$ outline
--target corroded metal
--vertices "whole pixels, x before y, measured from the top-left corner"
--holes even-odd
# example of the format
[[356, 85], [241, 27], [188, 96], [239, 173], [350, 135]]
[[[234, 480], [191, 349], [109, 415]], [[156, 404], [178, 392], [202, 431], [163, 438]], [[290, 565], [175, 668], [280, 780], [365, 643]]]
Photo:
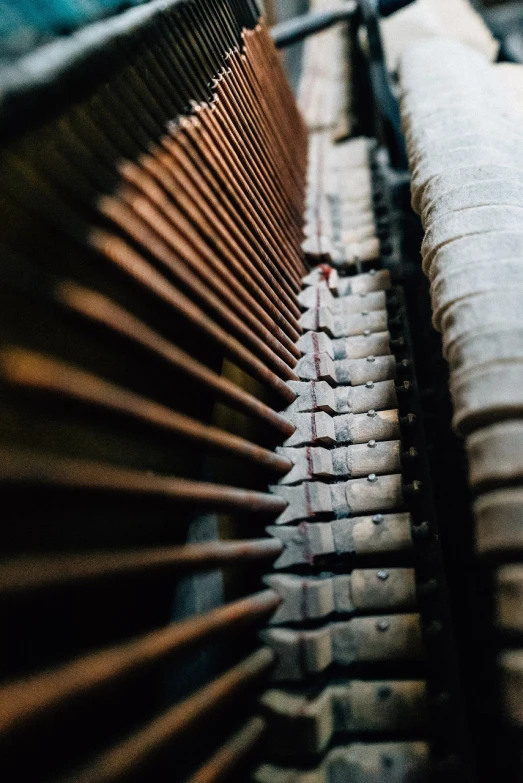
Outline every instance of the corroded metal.
[[[6, 736], [44, 715], [48, 715], [60, 705], [82, 698], [123, 678], [156, 665], [182, 652], [193, 649], [222, 632], [234, 632], [260, 620], [272, 612], [280, 602], [279, 596], [273, 590], [266, 590], [252, 596], [218, 608], [204, 615], [191, 618], [125, 643], [82, 656], [57, 668], [5, 685], [2, 689], [0, 712], [0, 736]], [[262, 659], [266, 669], [272, 660], [272, 656], [266, 652]]]

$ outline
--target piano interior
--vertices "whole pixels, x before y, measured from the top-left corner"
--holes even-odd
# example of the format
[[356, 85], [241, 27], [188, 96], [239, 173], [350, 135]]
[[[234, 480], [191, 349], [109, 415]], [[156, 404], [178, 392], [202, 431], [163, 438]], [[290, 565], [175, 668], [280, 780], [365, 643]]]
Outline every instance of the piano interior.
[[519, 3], [471, 4], [466, 0], [271, 0], [3, 1], [0, 5], [0, 479], [2, 497], [0, 767], [5, 783], [218, 783], [483, 783], [523, 781], [523, 10]]

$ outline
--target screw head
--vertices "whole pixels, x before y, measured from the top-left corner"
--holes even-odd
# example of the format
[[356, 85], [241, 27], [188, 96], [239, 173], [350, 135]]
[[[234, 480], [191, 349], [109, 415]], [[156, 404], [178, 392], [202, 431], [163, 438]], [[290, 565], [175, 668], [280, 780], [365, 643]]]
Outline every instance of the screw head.
[[388, 620], [383, 619], [376, 621], [376, 626], [377, 630], [383, 632], [388, 630], [390, 626]]
[[369, 273], [372, 277], [373, 276], [376, 274], [376, 270], [375, 269], [371, 269], [370, 271], [369, 269]]
[[367, 444], [369, 448], [375, 448], [376, 446], [376, 440], [372, 439], [370, 440], [369, 440]]
[[365, 310], [361, 312], [362, 317], [363, 316], [367, 316], [369, 315], [369, 311], [367, 310]]
[[374, 409], [370, 409], [367, 414], [369, 418], [370, 417], [373, 418], [377, 415], [375, 410]]
[[370, 381], [368, 381], [365, 383], [365, 387], [369, 389], [374, 388], [374, 382]]
[[422, 486], [422, 482], [418, 480], [413, 480], [411, 485], [410, 485], [412, 493], [417, 493], [421, 492]]
[[374, 483], [377, 482], [378, 478], [377, 478], [376, 474], [372, 473], [368, 475], [367, 479], [370, 483]]
[[379, 580], [384, 581], [388, 579], [389, 577], [389, 572], [386, 570], [378, 570], [376, 575]]
[[364, 336], [367, 337], [371, 335], [371, 333], [370, 329], [365, 329], [363, 333]]
[[372, 355], [371, 355], [367, 357], [367, 361], [370, 362], [375, 362], [375, 357]]
[[379, 525], [380, 524], [384, 521], [384, 517], [383, 514], [377, 514], [372, 517], [372, 521], [375, 525]]

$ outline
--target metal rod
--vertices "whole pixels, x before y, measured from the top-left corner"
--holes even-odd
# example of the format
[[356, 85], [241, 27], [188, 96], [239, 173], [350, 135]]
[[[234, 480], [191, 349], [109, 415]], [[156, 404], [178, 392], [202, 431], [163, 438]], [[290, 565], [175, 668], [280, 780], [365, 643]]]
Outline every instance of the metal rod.
[[[49, 43], [44, 44], [12, 64], [1, 69], [1, 78], [5, 100], [2, 104], [2, 117], [4, 125], [13, 120], [18, 123], [26, 120], [28, 104], [34, 107], [36, 113], [49, 108], [49, 102], [69, 100], [79, 82], [85, 84], [86, 79], [107, 79], [107, 73], [121, 65], [121, 53], [119, 49], [126, 38], [136, 37], [136, 31], [150, 28], [160, 20], [177, 34], [174, 40], [178, 43], [183, 43], [183, 25], [180, 11], [184, 3], [179, 0], [151, 0], [146, 5], [125, 10], [111, 18], [85, 25], [83, 28]], [[235, 28], [226, 48], [215, 47], [221, 56], [232, 45], [240, 43], [241, 26], [254, 27], [259, 16], [249, 4], [242, 4], [242, 9], [235, 9], [233, 4], [227, 2], [227, 13], [234, 19]], [[208, 39], [218, 38], [216, 31], [225, 29], [223, 9], [208, 7], [203, 18], [209, 32]], [[197, 54], [193, 49], [193, 60]]]
[[234, 176], [241, 176], [243, 189], [249, 194], [249, 198], [254, 197], [256, 205], [264, 219], [269, 221], [283, 245], [289, 252], [285, 263], [293, 266], [296, 273], [303, 275], [306, 271], [297, 250], [296, 239], [289, 230], [289, 216], [267, 182], [267, 177], [258, 159], [245, 157], [244, 150], [249, 143], [242, 134], [237, 114], [229, 108], [224, 86], [224, 79], [216, 81], [216, 96], [213, 103], [214, 111], [199, 116], [203, 121], [208, 120], [208, 129], [220, 139], [220, 154], [223, 158], [226, 151], [231, 153], [227, 165], [228, 169], [236, 162]]
[[[195, 205], [185, 190], [181, 199], [183, 173], [175, 170], [174, 177], [161, 164], [160, 173], [167, 174], [167, 184], [171, 184], [169, 192], [176, 200], [176, 206], [147, 170], [126, 159], [117, 166], [120, 172], [133, 187], [125, 186], [124, 182], [117, 183], [121, 197], [154, 229], [177, 249], [187, 246], [188, 240], [199, 249], [200, 263], [195, 265], [193, 255], [185, 256], [185, 260], [191, 261], [197, 273], [204, 275], [209, 284], [230, 303], [255, 332], [256, 331], [290, 367], [300, 355], [294, 344], [299, 335], [297, 317], [290, 314], [292, 325], [284, 317], [285, 306], [276, 298], [271, 302], [259, 288], [252, 275], [256, 272], [236, 245], [236, 252], [218, 238], [224, 228], [218, 220], [218, 228], [210, 228], [208, 221], [215, 216], [201, 197]], [[68, 123], [60, 123], [59, 132], [50, 135], [45, 141], [48, 145], [44, 159], [39, 165], [43, 165], [47, 175], [55, 179], [58, 173], [62, 180], [72, 180], [76, 191], [81, 180], [97, 172], [97, 186], [104, 190], [114, 190], [116, 173], [114, 167], [115, 149], [89, 113], [85, 113], [75, 129]], [[87, 144], [78, 134], [80, 127], [89, 140]], [[112, 119], [104, 117], [104, 127], [112, 127]], [[217, 288], [216, 271], [225, 285]], [[260, 277], [272, 296], [272, 288]], [[162, 176], [162, 186], [166, 185], [166, 177]], [[178, 236], [182, 231], [184, 239]]]
[[166, 743], [182, 739], [185, 733], [196, 725], [198, 721], [227, 704], [231, 699], [260, 680], [267, 672], [273, 662], [273, 654], [268, 648], [262, 648], [179, 704], [161, 715], [145, 727], [99, 757], [79, 773], [67, 777], [68, 783], [108, 783], [119, 780], [147, 763]]
[[[244, 259], [238, 258], [215, 230], [209, 230], [209, 212], [203, 200], [199, 200], [196, 204], [187, 197], [187, 191], [183, 192], [183, 184], [176, 173], [174, 187], [171, 188], [170, 195], [176, 198], [168, 198], [167, 193], [158, 185], [147, 171], [129, 161], [119, 165], [120, 172], [134, 188], [126, 187], [122, 181], [116, 193], [141, 215], [169, 244], [174, 238], [174, 247], [180, 247], [180, 232], [184, 240], [199, 250], [201, 261], [196, 267], [197, 273], [213, 283], [216, 273], [254, 312], [261, 322], [273, 328], [273, 321], [251, 293], [253, 283], [252, 270], [246, 271]], [[276, 333], [289, 351], [294, 347], [288, 337], [280, 332], [276, 327]], [[167, 218], [172, 227], [171, 231], [165, 228], [163, 218]], [[149, 209], [145, 208], [143, 201], [144, 195], [149, 202]], [[141, 200], [133, 189], [141, 190], [142, 195]], [[211, 275], [206, 271], [206, 267], [213, 271]], [[275, 312], [271, 304], [271, 313]], [[163, 217], [157, 210], [162, 210]], [[294, 319], [295, 327], [298, 320]], [[154, 214], [155, 220], [150, 219]], [[206, 266], [202, 267], [204, 261]]]
[[[230, 289], [215, 276], [210, 286], [208, 276], [199, 277], [196, 270], [201, 263], [201, 257], [197, 249], [189, 245], [180, 235], [176, 234], [168, 244], [158, 230], [162, 227], [156, 219], [155, 229], [151, 228], [149, 221], [159, 217], [151, 212], [150, 206], [135, 200], [132, 208], [122, 201], [112, 196], [102, 196], [97, 203], [101, 213], [141, 246], [146, 252], [154, 257], [169, 273], [176, 277], [179, 283], [190, 290], [191, 296], [198, 300], [220, 320], [226, 324], [230, 333], [248, 344], [251, 350], [278, 374], [282, 379], [293, 380], [299, 379], [289, 365], [278, 356], [273, 349], [280, 346], [268, 330], [259, 326], [257, 335], [253, 330], [251, 318], [246, 317], [246, 308], [240, 304]], [[100, 236], [105, 235], [110, 242], [110, 235], [95, 229], [91, 233], [91, 243], [98, 249], [103, 249], [104, 244], [99, 244]], [[139, 206], [144, 207], [150, 219], [148, 222], [134, 210]], [[164, 223], [162, 228], [169, 229]]]
[[228, 61], [229, 69], [215, 81], [216, 99], [226, 110], [228, 118], [236, 118], [236, 130], [243, 142], [243, 149], [249, 151], [250, 164], [257, 173], [257, 179], [264, 193], [268, 208], [281, 218], [283, 227], [292, 241], [299, 242], [301, 235], [301, 224], [302, 218], [298, 205], [294, 203], [286, 188], [287, 183], [283, 179], [281, 167], [276, 164], [274, 157], [274, 151], [267, 143], [267, 129], [263, 132], [259, 126], [260, 120], [256, 106], [251, 103], [248, 84], [244, 85], [245, 89], [238, 95], [238, 63], [233, 53]]
[[204, 386], [214, 391], [220, 400], [268, 424], [286, 436], [292, 435], [296, 428], [286, 419], [237, 385], [216, 373], [186, 353], [111, 300], [100, 294], [65, 281], [56, 289], [56, 295], [62, 304], [89, 319], [93, 320], [133, 341], [159, 357], [179, 372], [188, 376]]
[[[244, 94], [256, 119], [259, 145], [264, 148], [264, 153], [273, 161], [283, 189], [287, 196], [298, 232], [297, 237], [301, 238], [301, 227], [303, 219], [302, 204], [304, 197], [305, 171], [305, 149], [304, 142], [305, 128], [303, 122], [297, 113], [293, 102], [287, 102], [283, 107], [280, 101], [278, 80], [267, 60], [256, 46], [251, 47], [252, 39], [244, 36], [243, 54], [239, 51], [233, 52], [226, 60], [231, 63], [234, 77], [231, 81], [240, 100]], [[294, 125], [294, 143], [281, 144], [291, 124]], [[258, 40], [264, 35], [261, 25], [253, 36]], [[269, 37], [265, 42], [268, 47], [272, 48]]]
[[0, 562], [0, 600], [35, 590], [60, 587], [73, 584], [96, 582], [100, 579], [132, 574], [148, 574], [160, 571], [178, 572], [207, 570], [228, 565], [245, 563], [260, 560], [273, 560], [283, 552], [283, 544], [277, 539], [248, 539], [244, 540], [223, 541], [127, 551], [74, 553], [35, 555], [20, 555]]
[[281, 474], [287, 473], [293, 465], [291, 461], [271, 451], [240, 437], [213, 426], [207, 425], [123, 388], [119, 387], [74, 366], [30, 351], [16, 348], [0, 350], [0, 372], [9, 383], [50, 392], [88, 403], [129, 416], [170, 432], [186, 439], [244, 459], [257, 465]]
[[[269, 242], [280, 246], [277, 255], [282, 270], [287, 269], [292, 281], [294, 275], [295, 286], [299, 278], [298, 266], [301, 262], [297, 249], [283, 230], [277, 218], [267, 206], [264, 193], [260, 190], [260, 184], [257, 179], [258, 173], [250, 166], [244, 166], [238, 157], [238, 151], [241, 146], [241, 141], [225, 115], [225, 111], [215, 99], [210, 107], [195, 107], [196, 119], [201, 122], [206, 142], [202, 150], [203, 154], [209, 146], [211, 159], [207, 162], [217, 173], [218, 178], [225, 183], [232, 180], [234, 184], [231, 189], [250, 214], [255, 224], [265, 223], [265, 236], [273, 235]], [[187, 125], [182, 125], [182, 130], [187, 130]]]
[[101, 491], [156, 496], [179, 502], [190, 502], [196, 506], [271, 514], [281, 513], [288, 503], [279, 496], [229, 486], [196, 481], [120, 467], [116, 465], [57, 457], [53, 455], [0, 448], [0, 482], [74, 488], [92, 491]]
[[[152, 147], [150, 156], [143, 156], [140, 160], [141, 165], [152, 171], [169, 193], [176, 187], [180, 177], [186, 176], [192, 187], [198, 190], [202, 200], [216, 217], [216, 223], [223, 230], [230, 230], [230, 234], [258, 271], [261, 286], [274, 303], [279, 302], [289, 323], [293, 325], [297, 332], [301, 332], [301, 328], [293, 323], [300, 315], [295, 293], [280, 270], [274, 263], [260, 236], [254, 232], [242, 211], [234, 207], [227, 189], [215, 180], [211, 171], [202, 171], [196, 159], [200, 150], [185, 148], [186, 137], [180, 134], [162, 138], [162, 147]], [[170, 173], [167, 181], [164, 171]], [[159, 171], [158, 163], [163, 167]]]
[[217, 783], [228, 778], [238, 765], [254, 748], [261, 741], [266, 729], [266, 724], [263, 718], [255, 715], [247, 724], [230, 738], [209, 760], [187, 779], [185, 783]]
[[[272, 149], [283, 172], [287, 187], [292, 196], [294, 208], [297, 212], [298, 225], [301, 229], [305, 188], [306, 130], [303, 120], [296, 110], [289, 94], [282, 100], [281, 89], [268, 55], [258, 43], [264, 43], [268, 49], [272, 48], [268, 38], [261, 27], [252, 35], [244, 32], [244, 53], [232, 55], [237, 62], [242, 93], [251, 91], [251, 105], [258, 115], [262, 128], [262, 137], [267, 139], [269, 151]], [[268, 92], [272, 81], [272, 92]]]
[[[293, 342], [280, 328], [273, 317], [273, 307], [267, 312], [255, 297], [255, 293], [248, 290], [247, 281], [252, 281], [236, 257], [220, 239], [218, 234], [212, 230], [206, 230], [205, 218], [194, 209], [187, 215], [159, 189], [147, 172], [132, 164], [123, 170], [132, 187], [121, 182], [116, 194], [134, 210], [174, 249], [183, 254], [185, 260], [189, 261], [198, 275], [225, 300], [259, 337], [265, 340], [278, 355], [292, 367], [296, 361], [296, 350]], [[191, 260], [195, 258], [188, 250], [189, 244], [198, 251], [199, 262], [194, 265]], [[226, 259], [221, 261], [220, 254]], [[162, 209], [163, 215], [157, 209]]]
[[[296, 396], [289, 386], [237, 339], [223, 329], [187, 297], [172, 285], [149, 264], [126, 242], [118, 236], [102, 231], [91, 232], [90, 241], [93, 247], [99, 250], [118, 266], [166, 302], [184, 318], [219, 346], [230, 359], [247, 372], [277, 392], [286, 400], [292, 402]], [[292, 372], [288, 371], [289, 376], [296, 377]]]
[[181, 121], [177, 130], [172, 132], [172, 140], [162, 138], [162, 143], [173, 153], [172, 142], [180, 145], [217, 197], [224, 199], [233, 220], [241, 220], [242, 229], [247, 228], [249, 240], [253, 241], [272, 274], [279, 278], [293, 300], [300, 287], [300, 278], [292, 266], [286, 262], [286, 253], [296, 253], [296, 249], [288, 247], [286, 238], [282, 235], [274, 221], [274, 216], [264, 213], [263, 207], [252, 193], [250, 183], [245, 181], [241, 171], [229, 154], [228, 143], [219, 128], [211, 128], [213, 105], [209, 107], [203, 106], [195, 107], [195, 115]]
[[[222, 633], [232, 633], [267, 616], [277, 608], [280, 599], [274, 591], [266, 590], [252, 596], [218, 608], [198, 617], [189, 619], [123, 644], [85, 655], [59, 667], [4, 686], [0, 690], [0, 734], [2, 738], [57, 709], [99, 690], [183, 652], [189, 652], [198, 645]], [[266, 653], [264, 659], [269, 662], [273, 658]]]
[[[178, 156], [177, 166], [172, 159], [172, 155], [159, 148], [153, 148], [150, 155], [140, 157], [140, 165], [154, 175], [173, 199], [183, 192], [183, 203], [190, 204], [202, 214], [207, 226], [212, 227], [223, 239], [241, 271], [240, 274], [246, 287], [257, 295], [264, 308], [294, 341], [298, 340], [299, 332], [297, 321], [300, 314], [295, 299], [289, 300], [282, 289], [279, 296], [260, 271], [256, 253], [225, 209], [222, 202], [209, 189], [200, 173], [192, 170], [192, 178], [188, 174], [187, 169], [189, 164], [185, 156], [183, 169]], [[120, 167], [123, 177], [127, 173]]]
[[[7, 164], [2, 177], [12, 176], [12, 184], [17, 198], [28, 199], [30, 208], [36, 208], [43, 218], [58, 223], [60, 228], [73, 235], [76, 241], [85, 242], [87, 233], [88, 244], [107, 258], [137, 282], [160, 298], [200, 331], [217, 344], [233, 362], [281, 395], [285, 400], [292, 402], [296, 396], [283, 379], [297, 380], [295, 373], [265, 345], [263, 341], [252, 334], [232, 312], [223, 309], [223, 305], [212, 292], [205, 292], [219, 312], [225, 312], [226, 319], [233, 322], [236, 330], [246, 335], [250, 343], [254, 342], [259, 353], [281, 373], [281, 378], [245, 345], [222, 328], [187, 297], [177, 289], [122, 238], [106, 231], [89, 226], [80, 214], [71, 208], [65, 199], [60, 198], [55, 190], [42, 180], [33, 168], [29, 175], [27, 166], [22, 160], [11, 161], [12, 171]], [[180, 259], [167, 248], [158, 245], [154, 236], [148, 236], [154, 246], [162, 255], [170, 270], [178, 270]], [[118, 212], [124, 212], [123, 218], [129, 218], [130, 211], [124, 204], [116, 202]], [[142, 227], [137, 219], [133, 221], [131, 212], [131, 222], [140, 235]], [[193, 281], [196, 290], [202, 293], [202, 283]]]
[[284, 48], [300, 41], [323, 30], [327, 29], [340, 22], [349, 20], [356, 12], [358, 8], [357, 2], [348, 0], [342, 8], [329, 11], [319, 11], [307, 13], [279, 23], [270, 29], [270, 35], [276, 48]]

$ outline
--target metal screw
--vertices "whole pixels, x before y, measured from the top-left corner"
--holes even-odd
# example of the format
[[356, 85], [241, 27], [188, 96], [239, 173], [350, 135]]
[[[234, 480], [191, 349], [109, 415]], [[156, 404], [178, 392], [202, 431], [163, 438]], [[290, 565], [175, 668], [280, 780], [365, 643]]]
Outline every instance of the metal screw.
[[371, 332], [370, 329], [365, 329], [363, 333], [364, 336], [366, 337], [370, 336]]
[[384, 521], [384, 517], [383, 514], [377, 514], [372, 517], [372, 521], [375, 525], [379, 525], [380, 524]]
[[367, 357], [367, 361], [370, 362], [375, 362], [375, 357], [372, 355], [371, 355]]
[[400, 418], [400, 422], [404, 425], [410, 427], [412, 427], [416, 425], [416, 415], [412, 413], [410, 413], [403, 417]]
[[374, 409], [370, 409], [367, 414], [369, 418], [370, 417], [373, 418], [377, 415], [375, 410]]
[[389, 572], [385, 570], [378, 570], [377, 573], [377, 578], [383, 581], [387, 580], [389, 576]]
[[362, 311], [361, 314], [363, 316], [367, 316], [369, 315], [369, 311], [365, 310], [366, 311]]
[[369, 440], [367, 445], [368, 445], [369, 448], [375, 448], [376, 446], [376, 440], [372, 439], [370, 440]]
[[373, 276], [376, 274], [376, 270], [375, 269], [371, 269], [370, 271], [369, 269], [369, 273], [372, 277]]
[[389, 622], [386, 620], [382, 619], [382, 620], [377, 621], [376, 626], [377, 630], [384, 632], [385, 631], [389, 629]]
[[396, 392], [399, 393], [404, 394], [411, 391], [412, 387], [412, 385], [410, 381], [403, 381], [400, 385], [396, 387]]
[[365, 383], [365, 387], [370, 389], [373, 388], [374, 388], [374, 382], [370, 381], [368, 381]]
[[372, 473], [368, 475], [367, 480], [372, 483], [373, 483], [377, 482], [378, 478], [377, 478], [376, 474]]
[[404, 487], [404, 491], [408, 493], [409, 494], [417, 494], [421, 492], [422, 486], [422, 482], [418, 480], [412, 480], [414, 481], [410, 484], [409, 484]]

